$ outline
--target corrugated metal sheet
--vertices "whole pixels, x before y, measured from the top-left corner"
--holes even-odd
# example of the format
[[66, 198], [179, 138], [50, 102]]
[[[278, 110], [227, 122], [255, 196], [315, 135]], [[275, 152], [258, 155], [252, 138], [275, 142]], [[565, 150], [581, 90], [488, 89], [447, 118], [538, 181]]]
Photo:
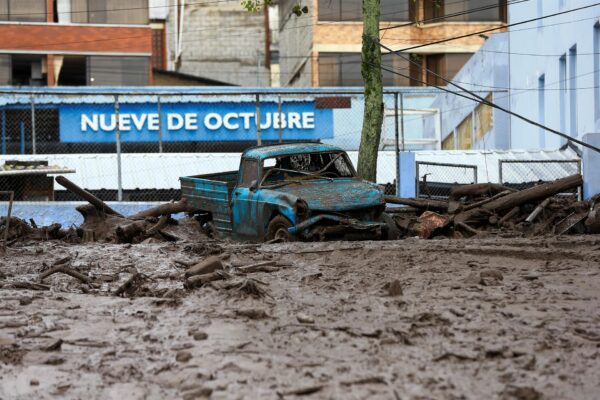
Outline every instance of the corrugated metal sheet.
[[[140, 153], [140, 154], [122, 154], [123, 190], [148, 189], [172, 189], [179, 188], [179, 177], [238, 170], [241, 153]], [[573, 150], [568, 149], [564, 151], [487, 151], [483, 152], [473, 151], [424, 151], [416, 152], [416, 161], [421, 162], [431, 162], [476, 165], [478, 170], [478, 182], [499, 182], [498, 164], [500, 160], [573, 160], [579, 158]], [[50, 164], [62, 166], [77, 170], [68, 177], [77, 184], [90, 190], [117, 189], [117, 158], [115, 154], [63, 154], [61, 155], [13, 155], [9, 159], [22, 160], [47, 160]], [[378, 165], [378, 183], [393, 182], [395, 176], [396, 161], [394, 151], [379, 152]], [[558, 176], [549, 176], [549, 171], [556, 171], [556, 168], [563, 168], [562, 176], [571, 175], [572, 165], [554, 164], [551, 168], [547, 166], [523, 166], [531, 174], [527, 177], [532, 181], [554, 179]], [[452, 174], [447, 178], [438, 182], [472, 182], [472, 171], [464, 170], [465, 180], [454, 179], [461, 169], [452, 169]], [[358, 160], [358, 152], [347, 152], [355, 167]], [[503, 178], [505, 182], [521, 183], [516, 181], [510, 175]], [[421, 168], [420, 176], [427, 171]]]

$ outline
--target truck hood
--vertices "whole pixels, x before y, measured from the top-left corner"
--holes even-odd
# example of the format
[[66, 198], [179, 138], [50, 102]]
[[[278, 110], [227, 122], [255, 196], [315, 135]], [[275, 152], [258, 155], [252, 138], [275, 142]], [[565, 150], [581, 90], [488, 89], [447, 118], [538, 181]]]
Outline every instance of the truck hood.
[[302, 184], [291, 184], [274, 189], [273, 191], [289, 194], [306, 201], [311, 210], [330, 211], [338, 212], [365, 208], [377, 206], [384, 203], [383, 192], [374, 184], [364, 181], [356, 179], [338, 179], [333, 181], [325, 180], [319, 180], [303, 181]]

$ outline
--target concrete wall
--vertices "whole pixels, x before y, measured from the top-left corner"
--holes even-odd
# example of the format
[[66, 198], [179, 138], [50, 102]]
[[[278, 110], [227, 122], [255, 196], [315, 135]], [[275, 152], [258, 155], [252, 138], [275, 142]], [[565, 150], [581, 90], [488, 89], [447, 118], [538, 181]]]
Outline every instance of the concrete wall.
[[241, 6], [239, 0], [227, 0], [216, 2], [187, 2], [183, 22], [183, 29], [181, 37], [182, 51], [179, 61], [177, 56], [178, 28], [178, 20], [181, 16], [175, 0], [171, 0], [171, 10], [167, 24], [167, 33], [169, 68], [179, 72], [243, 86], [270, 86], [270, 71], [265, 65], [265, 20], [263, 12], [250, 13]]
[[[280, 28], [279, 37], [280, 59], [280, 82], [281, 86], [286, 86], [301, 87], [312, 86], [312, 56], [313, 28], [312, 24], [315, 19], [314, 14], [315, 7], [312, 0], [281, 0], [279, 7], [279, 20]], [[309, 13], [298, 17], [291, 13], [292, 6], [299, 3], [309, 8]]]
[[[507, 34], [499, 33], [491, 36], [477, 53], [471, 58], [454, 79], [459, 85], [469, 90], [476, 91], [478, 95], [485, 98], [488, 94], [493, 92], [493, 102], [504, 107], [509, 108], [509, 96], [505, 89], [509, 86], [509, 63]], [[431, 107], [440, 109], [442, 123], [441, 121], [442, 140], [452, 133], [463, 120], [472, 113], [478, 103], [449, 93], [441, 93], [433, 103]], [[493, 125], [491, 130], [478, 142], [473, 134], [474, 149], [509, 149], [509, 115], [499, 110], [494, 109], [493, 114]], [[448, 86], [451, 91], [458, 91], [456, 87]], [[456, 148], [458, 148], [458, 140], [455, 140]]]
[[[573, 12], [515, 27], [509, 34], [511, 95], [511, 106], [513, 110], [530, 118], [580, 139], [588, 132], [600, 132], [600, 99], [597, 86], [600, 74], [598, 70], [599, 50], [594, 48], [594, 36], [600, 10], [600, 5], [581, 11]], [[556, 136], [543, 131], [515, 118], [511, 118], [510, 144], [511, 148], [541, 148], [550, 149], [559, 147], [565, 141]], [[593, 4], [594, 0], [560, 1], [534, 0], [511, 5], [509, 11], [509, 18], [511, 23]], [[561, 91], [560, 56], [566, 53], [567, 77], [573, 73], [576, 79], [566, 81], [567, 91]], [[543, 94], [544, 111], [540, 106], [541, 98], [538, 90], [538, 80], [541, 75], [545, 76], [546, 89]], [[569, 55], [569, 51], [575, 45], [577, 50], [576, 67], [572, 68], [573, 57]], [[576, 102], [575, 114], [570, 113], [573, 98]], [[571, 129], [571, 119], [577, 120], [575, 129]], [[565, 97], [565, 104], [560, 104], [561, 92]], [[580, 88], [573, 92], [571, 88]]]
[[[75, 210], [80, 205], [87, 204], [84, 202], [14, 202], [11, 215], [29, 222], [30, 217], [34, 220], [38, 226], [47, 226], [55, 223], [59, 223], [66, 228], [73, 226], [78, 226], [83, 222], [83, 218], [80, 213]], [[161, 204], [157, 202], [108, 202], [111, 208], [124, 215], [134, 215], [136, 213]], [[7, 216], [8, 202], [2, 201], [0, 204], [0, 216]], [[185, 215], [181, 213], [172, 217], [181, 218]]]

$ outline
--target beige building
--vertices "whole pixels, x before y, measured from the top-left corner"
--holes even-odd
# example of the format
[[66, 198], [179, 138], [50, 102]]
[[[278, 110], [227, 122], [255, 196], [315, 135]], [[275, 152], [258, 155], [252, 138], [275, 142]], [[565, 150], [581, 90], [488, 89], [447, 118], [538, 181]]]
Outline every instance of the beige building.
[[[362, 16], [361, 0], [279, 0], [279, 14], [280, 81], [282, 86], [362, 86], [361, 70]], [[381, 31], [381, 42], [394, 50], [398, 50], [450, 37], [483, 30], [490, 27], [505, 25], [506, 18], [506, 0], [381, 0], [381, 29], [418, 21], [419, 23]], [[416, 49], [407, 53], [421, 65], [451, 79], [485, 41], [485, 36], [475, 36]], [[434, 76], [430, 76], [420, 68], [392, 54], [383, 54], [383, 64], [414, 79], [408, 79], [384, 70], [384, 85], [389, 86], [420, 86], [419, 80], [434, 84], [442, 84]], [[308, 7], [309, 13], [298, 17], [291, 11], [298, 2]]]

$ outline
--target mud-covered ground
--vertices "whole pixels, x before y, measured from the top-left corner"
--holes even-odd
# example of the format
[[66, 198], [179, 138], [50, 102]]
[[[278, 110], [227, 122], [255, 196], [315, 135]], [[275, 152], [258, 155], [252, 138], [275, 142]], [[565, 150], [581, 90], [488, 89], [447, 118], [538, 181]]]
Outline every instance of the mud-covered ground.
[[[392, 242], [291, 243], [258, 246], [227, 243], [111, 245], [94, 244], [70, 245], [56, 241], [13, 245], [0, 260], [0, 371], [0, 399], [197, 399], [272, 399], [281, 398], [368, 399], [596, 399], [600, 392], [600, 236], [573, 236], [545, 239], [411, 240]], [[182, 266], [174, 261], [202, 261], [208, 252], [224, 254], [232, 278], [189, 291], [183, 288]], [[95, 279], [91, 286], [59, 272], [45, 279], [34, 291], [14, 282], [39, 282], [38, 276], [58, 260], [70, 255], [71, 267]], [[136, 269], [146, 276], [132, 299], [111, 295]], [[237, 274], [236, 267], [274, 259], [268, 272]]]

